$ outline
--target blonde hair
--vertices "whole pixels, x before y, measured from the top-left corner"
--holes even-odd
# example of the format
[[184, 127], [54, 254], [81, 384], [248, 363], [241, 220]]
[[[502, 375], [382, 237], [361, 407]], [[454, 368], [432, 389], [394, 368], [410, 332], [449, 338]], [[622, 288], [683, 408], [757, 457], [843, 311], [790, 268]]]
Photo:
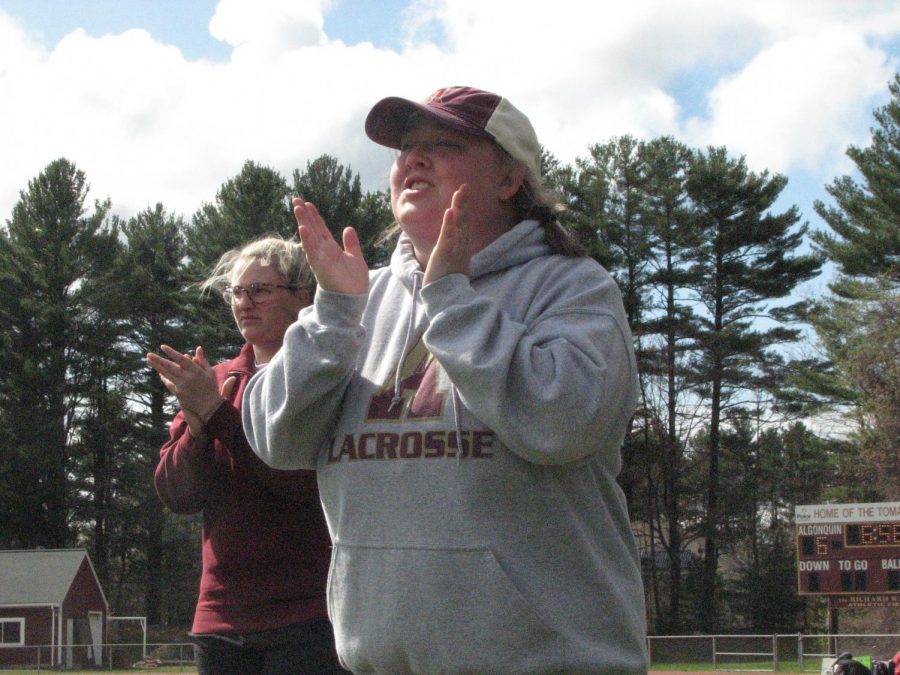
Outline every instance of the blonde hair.
[[239, 248], [233, 249], [223, 254], [207, 278], [198, 285], [202, 294], [213, 291], [220, 292], [230, 284], [235, 270], [257, 261], [264, 266], [274, 266], [284, 279], [287, 286], [313, 291], [315, 287], [315, 278], [307, 262], [301, 243], [274, 235], [270, 235], [253, 241]]
[[516, 223], [528, 219], [537, 220], [544, 229], [548, 245], [555, 253], [571, 257], [585, 257], [589, 254], [586, 249], [571, 231], [561, 223], [559, 217], [567, 208], [561, 198], [552, 190], [545, 185], [539, 176], [534, 176], [525, 164], [513, 158], [500, 148], [507, 161], [517, 165], [524, 175], [523, 184], [511, 199]]

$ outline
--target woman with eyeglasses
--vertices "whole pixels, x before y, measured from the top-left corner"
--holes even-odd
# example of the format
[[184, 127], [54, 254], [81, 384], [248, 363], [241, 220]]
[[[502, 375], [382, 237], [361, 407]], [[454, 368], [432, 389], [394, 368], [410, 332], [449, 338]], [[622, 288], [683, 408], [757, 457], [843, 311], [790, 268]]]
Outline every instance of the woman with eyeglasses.
[[327, 616], [325, 589], [330, 556], [330, 540], [321, 510], [314, 471], [273, 471], [254, 455], [245, 438], [240, 413], [244, 389], [251, 376], [266, 365], [281, 346], [286, 329], [311, 301], [315, 283], [300, 244], [269, 236], [224, 254], [200, 289], [220, 291], [230, 309], [246, 343], [234, 359], [211, 367], [200, 346], [191, 354], [183, 354], [168, 345], [161, 345], [162, 355], [149, 353], [147, 360], [182, 407], [169, 428], [169, 440], [162, 446], [155, 476], [156, 491], [169, 510], [179, 514], [202, 513], [202, 574], [192, 630], [199, 674], [215, 675], [253, 673], [342, 673], [336, 654], [332, 628]]

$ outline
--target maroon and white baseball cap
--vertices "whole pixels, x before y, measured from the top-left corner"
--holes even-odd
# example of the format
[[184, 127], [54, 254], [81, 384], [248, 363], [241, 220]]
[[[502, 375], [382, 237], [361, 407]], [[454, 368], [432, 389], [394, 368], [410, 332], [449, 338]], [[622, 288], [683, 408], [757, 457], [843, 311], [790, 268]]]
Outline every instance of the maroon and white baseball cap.
[[491, 139], [515, 159], [524, 163], [536, 179], [540, 179], [540, 147], [534, 130], [528, 118], [504, 98], [493, 93], [470, 87], [454, 86], [437, 90], [425, 100], [419, 103], [397, 97], [387, 97], [376, 103], [366, 117], [365, 130], [370, 139], [379, 144], [399, 150], [401, 137], [406, 128], [408, 118], [412, 113], [417, 112], [459, 131]]

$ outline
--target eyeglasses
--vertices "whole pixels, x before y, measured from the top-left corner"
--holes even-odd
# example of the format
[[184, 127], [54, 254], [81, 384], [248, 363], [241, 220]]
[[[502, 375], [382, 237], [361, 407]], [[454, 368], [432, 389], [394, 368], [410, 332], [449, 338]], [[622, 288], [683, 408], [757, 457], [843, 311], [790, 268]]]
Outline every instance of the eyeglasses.
[[226, 303], [230, 305], [240, 304], [242, 296], [246, 293], [253, 305], [264, 304], [271, 300], [271, 296], [276, 288], [280, 288], [296, 290], [300, 287], [288, 285], [281, 285], [262, 283], [251, 283], [247, 287], [237, 286], [226, 286], [222, 291], [222, 296]]
[[439, 139], [417, 141], [410, 139], [402, 139], [398, 153], [399, 158], [404, 159], [417, 148], [422, 153], [431, 157], [436, 156], [459, 155], [466, 149], [466, 145], [461, 141], [453, 139], [437, 138]]

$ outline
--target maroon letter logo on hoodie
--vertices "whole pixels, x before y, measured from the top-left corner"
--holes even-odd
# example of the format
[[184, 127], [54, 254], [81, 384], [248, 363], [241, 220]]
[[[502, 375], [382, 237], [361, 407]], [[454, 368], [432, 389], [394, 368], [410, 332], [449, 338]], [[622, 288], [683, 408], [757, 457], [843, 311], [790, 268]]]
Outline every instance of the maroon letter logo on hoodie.
[[[388, 420], [397, 421], [407, 419], [438, 419], [442, 416], [444, 403], [447, 397], [447, 390], [439, 388], [440, 365], [428, 351], [420, 339], [407, 354], [402, 365], [401, 376], [395, 393], [395, 382], [389, 382], [371, 399], [367, 413], [366, 421]], [[395, 396], [399, 396], [399, 401], [395, 401]]]

